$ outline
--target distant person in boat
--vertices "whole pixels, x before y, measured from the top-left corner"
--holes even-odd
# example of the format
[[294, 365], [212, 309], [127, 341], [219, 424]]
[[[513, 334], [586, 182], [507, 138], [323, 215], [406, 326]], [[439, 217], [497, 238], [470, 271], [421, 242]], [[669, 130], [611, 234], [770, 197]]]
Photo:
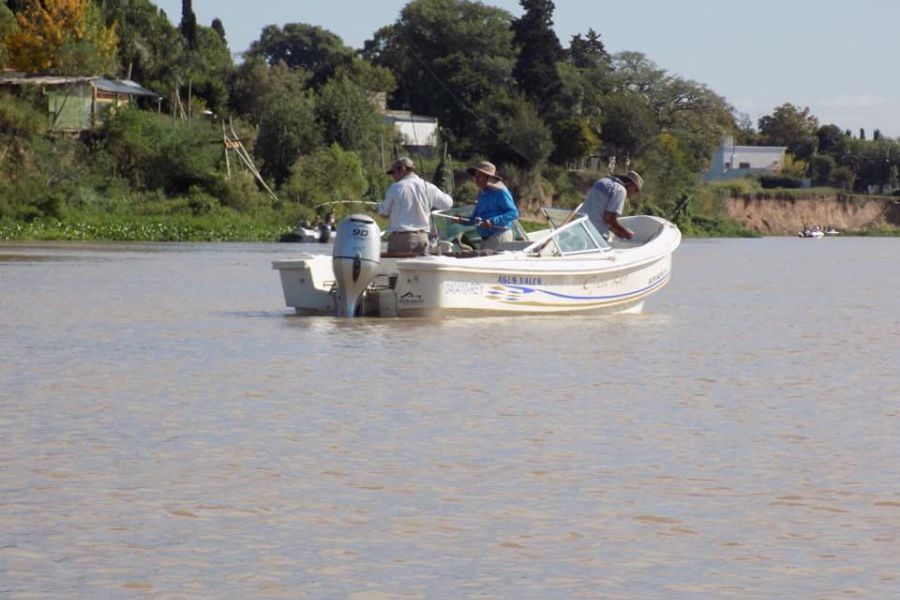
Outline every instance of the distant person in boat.
[[579, 212], [588, 216], [590, 220], [602, 235], [609, 239], [610, 233], [625, 239], [632, 239], [634, 233], [619, 222], [617, 218], [622, 215], [626, 198], [639, 196], [643, 185], [643, 179], [637, 172], [633, 170], [624, 175], [604, 177], [595, 182], [587, 194]]
[[476, 224], [478, 232], [482, 239], [481, 248], [497, 250], [501, 242], [513, 240], [511, 225], [514, 220], [518, 218], [519, 214], [512, 195], [496, 171], [495, 165], [486, 161], [482, 161], [468, 168], [467, 173], [472, 176], [479, 190], [475, 209], [470, 218], [472, 222]]
[[387, 253], [408, 253], [425, 254], [428, 246], [428, 235], [431, 228], [430, 213], [434, 210], [443, 210], [451, 208], [453, 203], [452, 197], [445, 193], [433, 184], [422, 179], [415, 172], [414, 162], [409, 157], [400, 157], [387, 172], [395, 182], [387, 190], [384, 200], [378, 209], [379, 214], [389, 217]]

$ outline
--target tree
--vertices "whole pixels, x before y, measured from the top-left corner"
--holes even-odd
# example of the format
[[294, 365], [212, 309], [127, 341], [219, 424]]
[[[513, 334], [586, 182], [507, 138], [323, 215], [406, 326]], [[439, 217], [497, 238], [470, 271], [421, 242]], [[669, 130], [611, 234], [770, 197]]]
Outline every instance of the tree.
[[114, 73], [116, 69], [115, 60], [118, 40], [114, 26], [105, 27], [99, 8], [88, 0], [30, 0], [25, 8], [16, 14], [18, 29], [5, 37], [9, 64], [20, 71], [33, 72], [47, 71], [67, 75], [89, 75]]
[[148, 0], [105, 0], [100, 4], [105, 22], [109, 26], [115, 23], [119, 39], [118, 60], [122, 73], [126, 78], [138, 81], [146, 87], [160, 91], [169, 91], [163, 83], [165, 79], [164, 73], [169, 70], [168, 65], [181, 59], [183, 51], [183, 39], [177, 29], [172, 26], [167, 17]]
[[454, 190], [454, 180], [451, 157], [447, 150], [447, 147], [445, 143], [439, 164], [436, 168], [432, 182], [446, 193], [452, 195]]
[[789, 103], [785, 103], [775, 109], [772, 114], [761, 117], [758, 122], [761, 140], [764, 144], [778, 146], [786, 146], [788, 151], [799, 160], [806, 161], [816, 152], [818, 142], [817, 133], [819, 127], [817, 119], [811, 114], [808, 106], [801, 109]]
[[534, 171], [538, 169], [545, 163], [553, 148], [551, 135], [549, 130], [540, 118], [534, 105], [519, 94], [511, 95], [500, 92], [485, 99], [479, 106], [479, 113], [483, 115], [485, 127], [490, 134], [481, 137], [474, 149], [476, 153], [491, 157], [494, 162], [501, 164], [512, 165]]
[[554, 3], [550, 0], [520, 0], [520, 5], [526, 10], [521, 17], [512, 21], [512, 29], [514, 33], [513, 44], [520, 52], [512, 73], [523, 95], [533, 102], [542, 116], [547, 112], [555, 101], [562, 84], [556, 65], [564, 56], [562, 48], [553, 28], [553, 19]]
[[7, 55], [6, 46], [3, 41], [6, 36], [17, 29], [17, 20], [12, 10], [4, 4], [0, 4], [0, 69], [6, 66], [7, 60]]
[[335, 34], [320, 27], [303, 23], [290, 23], [281, 28], [271, 24], [264, 28], [258, 41], [253, 41], [245, 57], [262, 57], [271, 66], [283, 61], [291, 70], [303, 70], [311, 75], [310, 84], [314, 87], [318, 87], [333, 76], [339, 66], [352, 64], [353, 51], [344, 44], [341, 38]]
[[321, 144], [322, 138], [320, 128], [316, 121], [315, 106], [315, 95], [310, 91], [305, 91], [287, 81], [289, 85], [268, 90], [262, 102], [262, 111], [256, 143], [256, 154], [262, 161], [261, 171], [267, 177], [271, 177], [278, 185], [286, 180], [294, 163], [300, 155], [312, 152]]
[[642, 155], [640, 166], [645, 177], [645, 191], [633, 201], [629, 201], [629, 212], [633, 214], [654, 214], [671, 218], [676, 209], [680, 198], [682, 205], [679, 211], [686, 214], [690, 193], [696, 181], [696, 164], [690, 147], [685, 141], [669, 132], [662, 132], [650, 137], [645, 142], [646, 147]]
[[[197, 26], [195, 46], [186, 52], [187, 61], [184, 75], [190, 88], [191, 94], [194, 99], [201, 98], [209, 109], [216, 113], [227, 107], [228, 99], [228, 91], [226, 83], [234, 68], [230, 52], [223, 38], [212, 28]], [[185, 86], [182, 82], [182, 93]]]
[[309, 214], [317, 206], [327, 202], [354, 200], [360, 199], [368, 186], [359, 158], [354, 152], [343, 150], [337, 143], [327, 147], [318, 149], [307, 155], [299, 157], [291, 167], [289, 180], [282, 189], [284, 196], [291, 202], [308, 208], [301, 214]]
[[577, 118], [570, 118], [554, 123], [553, 133], [554, 150], [551, 158], [555, 163], [564, 165], [574, 163], [595, 151], [599, 144], [599, 137], [584, 120]]
[[841, 156], [846, 146], [847, 135], [836, 125], [830, 124], [821, 126], [816, 133], [818, 141], [818, 152], [823, 153], [827, 153], [836, 158]]
[[735, 113], [735, 142], [740, 145], [757, 145], [759, 135], [749, 115], [745, 113]]
[[269, 104], [269, 98], [274, 94], [290, 95], [301, 94], [306, 86], [307, 74], [302, 71], [291, 71], [283, 62], [272, 66], [267, 65], [261, 56], [248, 57], [236, 70], [230, 86], [230, 109], [238, 116], [245, 119], [252, 124], [258, 125]]
[[810, 159], [809, 166], [809, 174], [815, 185], [823, 185], [828, 184], [831, 180], [832, 173], [838, 165], [832, 155], [827, 154], [817, 153]]
[[515, 59], [510, 25], [513, 16], [503, 10], [468, 0], [414, 0], [405, 6], [398, 21], [392, 26], [379, 30], [373, 40], [368, 41], [363, 55], [377, 65], [389, 68], [397, 76], [399, 87], [393, 105], [438, 118], [446, 138], [456, 153], [469, 154], [485, 133], [483, 117], [476, 109], [490, 94], [513, 88], [512, 70]]
[[197, 23], [196, 16], [192, 8], [192, 0], [182, 0], [182, 15], [179, 28], [187, 43], [189, 49], [194, 49], [197, 43]]
[[384, 93], [389, 94], [396, 89], [397, 83], [393, 73], [389, 69], [377, 66], [360, 57], [353, 57], [352, 63], [341, 65], [335, 71], [334, 78], [346, 77], [358, 86], [368, 94]]
[[859, 157], [858, 165], [855, 171], [858, 178], [856, 183], [859, 188], [864, 190], [870, 186], [880, 186], [891, 187], [892, 167], [896, 167], [900, 161], [900, 142], [883, 139], [863, 143]]
[[325, 143], [336, 143], [345, 149], [355, 151], [361, 158], [374, 160], [377, 155], [378, 143], [383, 130], [381, 120], [375, 108], [364, 91], [347, 77], [332, 78], [323, 85], [319, 93], [316, 109], [317, 118], [322, 127], [322, 131]]
[[226, 35], [223, 23], [219, 18], [214, 18], [211, 24], [211, 29], [217, 33], [221, 39], [223, 43], [227, 44]]
[[576, 68], [583, 69], [593, 68], [599, 65], [610, 61], [610, 57], [606, 50], [604, 45], [600, 39], [600, 35], [590, 28], [587, 33], [585, 38], [581, 38], [581, 34], [573, 35], [571, 39], [568, 51], [568, 56], [570, 61]]

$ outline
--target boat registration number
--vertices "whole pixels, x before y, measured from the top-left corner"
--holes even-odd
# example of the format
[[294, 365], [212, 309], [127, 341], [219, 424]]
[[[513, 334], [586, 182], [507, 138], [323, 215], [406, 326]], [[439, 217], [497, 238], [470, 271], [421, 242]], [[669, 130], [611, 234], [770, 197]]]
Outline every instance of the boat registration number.
[[445, 295], [482, 295], [482, 289], [483, 287], [481, 283], [460, 281], [445, 281], [443, 290]]

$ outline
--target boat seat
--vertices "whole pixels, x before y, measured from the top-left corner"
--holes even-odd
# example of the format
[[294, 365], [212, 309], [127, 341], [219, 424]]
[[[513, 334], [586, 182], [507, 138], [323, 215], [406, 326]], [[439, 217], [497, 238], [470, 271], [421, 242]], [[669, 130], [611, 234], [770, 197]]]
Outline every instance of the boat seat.
[[503, 242], [499, 243], [498, 248], [499, 251], [513, 251], [522, 250], [526, 248], [534, 242], [530, 240], [525, 240], [523, 241], [513, 241]]

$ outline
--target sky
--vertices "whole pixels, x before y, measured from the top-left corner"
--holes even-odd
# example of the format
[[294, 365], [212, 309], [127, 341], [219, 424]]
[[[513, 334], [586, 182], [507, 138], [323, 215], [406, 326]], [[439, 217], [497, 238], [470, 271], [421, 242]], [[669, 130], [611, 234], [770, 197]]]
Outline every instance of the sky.
[[[900, 79], [897, 75], [897, 64], [900, 59], [900, 0], [617, 0], [555, 0], [554, 27], [563, 46], [567, 46], [572, 36], [594, 28], [608, 52], [638, 51], [668, 73], [706, 85], [756, 125], [759, 118], [785, 103], [808, 108], [821, 124], [834, 124], [857, 135], [864, 128], [869, 139], [876, 128], [887, 137], [900, 137]], [[229, 0], [192, 0], [198, 23], [209, 26], [214, 18], [222, 20], [230, 49], [237, 54], [247, 48], [265, 26], [300, 22], [317, 25], [340, 36], [348, 46], [358, 49], [380, 28], [396, 21], [407, 0]], [[176, 26], [180, 20], [182, 0], [154, 0]], [[491, 0], [482, 3], [504, 9], [517, 17], [523, 13], [519, 0]]]

